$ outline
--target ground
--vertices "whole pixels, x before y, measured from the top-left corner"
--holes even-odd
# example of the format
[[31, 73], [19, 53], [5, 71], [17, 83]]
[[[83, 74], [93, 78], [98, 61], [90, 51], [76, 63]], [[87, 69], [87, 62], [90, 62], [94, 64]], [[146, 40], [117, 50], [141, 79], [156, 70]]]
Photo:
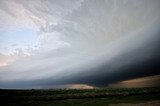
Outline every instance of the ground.
[[80, 90], [74, 89], [70, 90], [66, 89], [61, 89], [53, 90], [55, 89], [43, 90], [13, 90], [1, 89], [0, 92], [0, 98], [2, 106], [37, 106], [64, 106], [113, 106], [150, 106], [154, 105], [155, 106], [159, 106], [160, 104], [160, 87], [155, 87], [157, 88], [110, 88], [100, 89]]

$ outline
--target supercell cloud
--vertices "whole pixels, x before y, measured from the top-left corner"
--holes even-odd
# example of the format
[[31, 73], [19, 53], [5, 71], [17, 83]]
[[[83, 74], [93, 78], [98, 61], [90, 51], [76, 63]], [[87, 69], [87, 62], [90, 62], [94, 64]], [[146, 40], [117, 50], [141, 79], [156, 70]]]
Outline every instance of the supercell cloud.
[[50, 86], [54, 87], [67, 84], [86, 84], [94, 86], [106, 86], [111, 83], [130, 79], [140, 77], [160, 74], [160, 11], [160, 0], [1, 0], [0, 3], [0, 88], [23, 88], [42, 87]]

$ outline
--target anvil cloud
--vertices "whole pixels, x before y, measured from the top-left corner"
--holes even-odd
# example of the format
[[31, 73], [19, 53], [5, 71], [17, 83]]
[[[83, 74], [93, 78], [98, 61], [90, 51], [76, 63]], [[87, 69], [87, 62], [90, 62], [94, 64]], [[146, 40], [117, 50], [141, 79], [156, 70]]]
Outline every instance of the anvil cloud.
[[56, 86], [66, 84], [87, 84], [95, 86], [106, 86], [111, 83], [138, 77], [160, 74], [160, 30], [160, 0], [1, 0], [0, 3], [0, 78], [0, 87], [5, 88], [26, 88], [33, 87]]

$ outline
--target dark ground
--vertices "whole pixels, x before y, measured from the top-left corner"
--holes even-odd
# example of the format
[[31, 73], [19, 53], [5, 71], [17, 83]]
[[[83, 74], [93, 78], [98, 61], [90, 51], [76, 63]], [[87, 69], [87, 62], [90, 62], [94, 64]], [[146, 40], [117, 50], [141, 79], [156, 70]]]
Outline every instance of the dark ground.
[[[99, 89], [81, 90], [71, 89], [69, 90], [65, 89], [61, 89], [53, 90], [55, 89], [41, 90], [33, 90], [35, 89], [29, 90], [15, 90], [1, 89], [0, 92], [0, 96], [1, 106], [36, 106], [34, 105], [41, 106], [76, 106], [74, 105], [79, 106], [110, 106], [116, 104], [127, 103], [136, 105], [138, 103], [144, 103], [149, 102], [153, 104], [152, 101], [156, 101], [157, 106], [160, 104], [160, 87], [157, 87], [153, 88], [111, 88]], [[118, 106], [122, 106], [120, 105], [115, 105]], [[137, 105], [140, 106], [142, 105]]]

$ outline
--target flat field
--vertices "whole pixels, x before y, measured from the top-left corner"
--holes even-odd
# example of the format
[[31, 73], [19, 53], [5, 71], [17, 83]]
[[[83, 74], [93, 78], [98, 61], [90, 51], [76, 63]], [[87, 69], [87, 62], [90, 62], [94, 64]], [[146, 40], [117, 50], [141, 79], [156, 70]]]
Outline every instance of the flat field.
[[4, 89], [0, 89], [0, 96], [1, 106], [50, 106], [99, 106], [133, 106], [150, 106], [154, 105], [155, 106], [159, 106], [160, 104], [160, 87], [155, 87], [153, 88], [115, 88], [95, 89], [55, 89], [37, 90], [33, 89], [29, 90], [14, 90]]

